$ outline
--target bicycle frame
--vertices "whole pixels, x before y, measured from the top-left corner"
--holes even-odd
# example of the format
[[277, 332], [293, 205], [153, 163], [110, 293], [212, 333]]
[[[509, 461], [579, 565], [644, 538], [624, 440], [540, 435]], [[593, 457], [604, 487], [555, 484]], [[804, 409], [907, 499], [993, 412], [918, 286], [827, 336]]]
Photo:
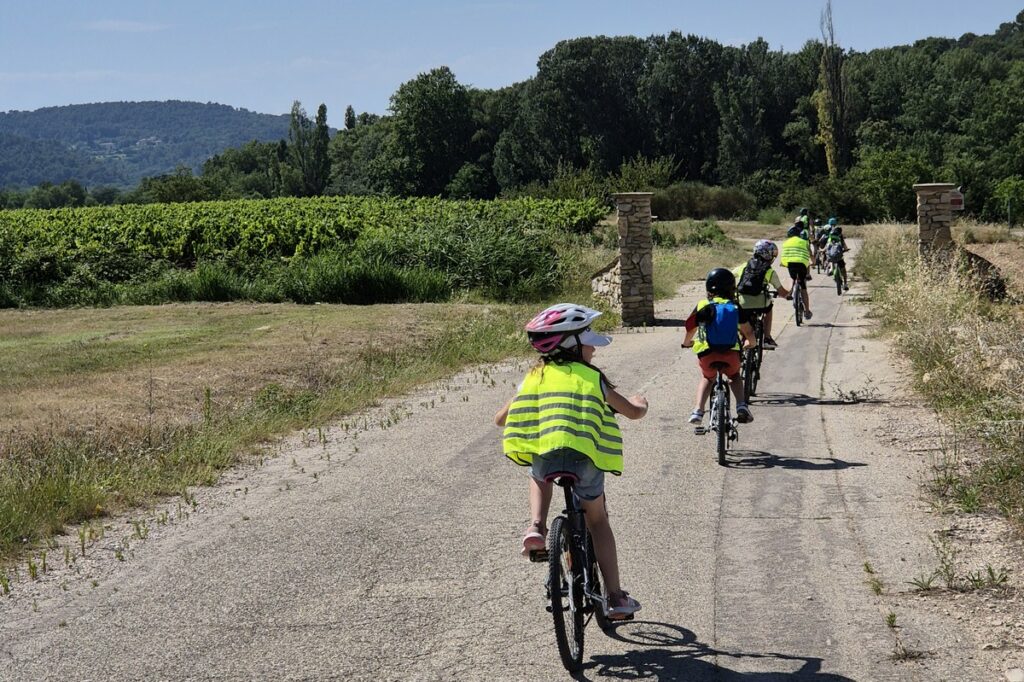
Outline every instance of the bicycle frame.
[[[584, 607], [584, 612], [592, 612], [595, 601], [603, 608], [605, 603], [605, 596], [593, 588], [596, 584], [594, 570], [597, 565], [596, 558], [593, 554], [592, 542], [585, 520], [585, 512], [580, 506], [573, 492], [573, 481], [567, 477], [559, 477], [553, 482], [564, 489], [565, 507], [561, 514], [566, 520], [571, 533], [573, 552], [581, 559], [583, 584], [583, 594], [588, 600]], [[549, 558], [547, 549], [531, 552], [529, 557], [532, 562], [547, 562]]]

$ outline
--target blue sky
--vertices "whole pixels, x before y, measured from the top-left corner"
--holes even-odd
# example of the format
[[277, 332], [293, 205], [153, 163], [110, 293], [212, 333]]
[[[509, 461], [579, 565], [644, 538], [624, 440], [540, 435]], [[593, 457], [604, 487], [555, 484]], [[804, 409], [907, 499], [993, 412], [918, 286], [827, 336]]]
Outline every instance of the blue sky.
[[[339, 125], [345, 106], [351, 103], [357, 111], [386, 112], [389, 97], [401, 83], [437, 66], [448, 65], [462, 83], [483, 88], [498, 88], [534, 75], [537, 58], [559, 40], [586, 35], [652, 35], [678, 30], [737, 46], [763, 36], [772, 47], [792, 51], [819, 35], [819, 19], [825, 0], [521, 0], [423, 0], [275, 0], [132, 0], [0, 0], [0, 111], [102, 101], [185, 100], [221, 103], [265, 113], [286, 113], [296, 98], [312, 113], [321, 102], [327, 104], [331, 124]], [[1019, 0], [984, 0], [966, 3], [950, 0], [833, 0], [834, 20], [840, 45], [862, 51], [910, 42], [929, 36], [957, 37], [966, 32], [991, 33], [1023, 8]]]

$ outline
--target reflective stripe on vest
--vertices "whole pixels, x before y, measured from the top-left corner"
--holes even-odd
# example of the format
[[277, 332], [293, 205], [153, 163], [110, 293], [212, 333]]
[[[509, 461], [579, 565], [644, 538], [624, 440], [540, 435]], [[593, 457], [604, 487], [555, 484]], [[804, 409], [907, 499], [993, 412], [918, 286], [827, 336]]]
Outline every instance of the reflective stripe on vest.
[[606, 402], [601, 390], [600, 372], [586, 365], [574, 362], [561, 364], [551, 363], [531, 371], [526, 377], [520, 390], [510, 406], [504, 431], [503, 448], [505, 455], [520, 465], [530, 465], [534, 456], [562, 448], [570, 448], [588, 456], [598, 469], [618, 475], [622, 470], [622, 437], [613, 412]]
[[[699, 325], [698, 330], [693, 340], [693, 349], [694, 353], [699, 354], [709, 349], [709, 345], [706, 338], [706, 331], [703, 325]], [[699, 302], [696, 307], [697, 312], [709, 305], [712, 301], [716, 303], [726, 303], [730, 300], [714, 296], [712, 300], [704, 299]], [[738, 343], [733, 346], [733, 350], [740, 350], [740, 344]]]
[[809, 242], [801, 237], [790, 237], [783, 242], [781, 256], [781, 265], [786, 266], [792, 263], [801, 263], [805, 265], [809, 265], [810, 261]]

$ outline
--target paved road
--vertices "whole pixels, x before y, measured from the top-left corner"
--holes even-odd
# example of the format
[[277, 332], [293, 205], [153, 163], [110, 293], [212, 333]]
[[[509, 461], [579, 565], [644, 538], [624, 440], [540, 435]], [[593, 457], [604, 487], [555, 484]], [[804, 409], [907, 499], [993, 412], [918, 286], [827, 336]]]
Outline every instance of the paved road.
[[[564, 678], [542, 599], [543, 568], [523, 561], [515, 551], [527, 517], [525, 473], [501, 457], [493, 413], [509, 397], [524, 368], [510, 365], [477, 370], [373, 412], [355, 428], [333, 428], [324, 444], [309, 436], [291, 438], [279, 457], [198, 494], [198, 511], [164, 526], [153, 523], [149, 539], [132, 544], [126, 563], [114, 560], [111, 544], [132, 527], [116, 527], [75, 573], [55, 571], [38, 585], [19, 585], [18, 598], [0, 604], [0, 679], [309, 679], [528, 680]], [[594, 359], [624, 391], [646, 393], [652, 407], [646, 420], [622, 423], [628, 458], [625, 476], [609, 481], [609, 504], [618, 538], [624, 585], [645, 605], [636, 621], [619, 625], [611, 638], [589, 627], [583, 679], [776, 680], [993, 679], [993, 672], [955, 654], [961, 634], [952, 624], [867, 587], [866, 563], [891, 591], [935, 563], [917, 483], [918, 462], [878, 438], [894, 408], [886, 402], [839, 404], [853, 392], [883, 401], [896, 392], [882, 342], [868, 338], [863, 308], [835, 295], [822, 275], [812, 283], [814, 320], [798, 329], [781, 301], [776, 326], [780, 349], [767, 355], [761, 397], [753, 403], [755, 422], [744, 426], [727, 468], [716, 465], [711, 436], [696, 437], [686, 423], [697, 373], [693, 355], [679, 348], [681, 320], [698, 297], [694, 286], [658, 308], [662, 326], [620, 335]], [[893, 661], [900, 647], [930, 654], [917, 661]], [[886, 627], [888, 612], [896, 612], [899, 628]], [[165, 507], [175, 519], [180, 509], [174, 501]]]

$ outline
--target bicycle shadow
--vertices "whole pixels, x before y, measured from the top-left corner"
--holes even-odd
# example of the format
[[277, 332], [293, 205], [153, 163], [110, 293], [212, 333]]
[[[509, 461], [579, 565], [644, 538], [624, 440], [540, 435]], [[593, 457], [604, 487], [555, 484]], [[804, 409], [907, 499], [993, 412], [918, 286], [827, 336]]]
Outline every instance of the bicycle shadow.
[[[760, 681], [805, 680], [815, 682], [853, 682], [849, 677], [821, 672], [822, 658], [768, 652], [764, 653], [733, 652], [717, 650], [699, 641], [695, 633], [681, 626], [653, 621], [641, 621], [637, 620], [613, 625], [605, 634], [618, 641], [643, 647], [620, 655], [593, 655], [582, 672], [573, 675], [574, 679], [589, 680], [585, 673], [592, 671], [602, 677], [633, 680], [637, 679], [742, 682]], [[759, 660], [777, 663], [780, 671], [744, 672], [730, 669], [723, 665], [722, 659]]]
[[887, 404], [888, 400], [877, 398], [860, 398], [844, 400], [840, 399], [821, 399], [804, 394], [790, 393], [761, 393], [749, 399], [750, 404], [769, 405], [791, 405], [799, 407], [804, 407], [810, 405], [821, 405], [830, 406], [864, 404]]
[[812, 458], [804, 459], [779, 456], [765, 451], [747, 450], [731, 450], [727, 452], [725, 467], [729, 468], [742, 469], [759, 469], [778, 468], [811, 471], [830, 471], [867, 466], [865, 462], [849, 462], [832, 457], [824, 458]]

